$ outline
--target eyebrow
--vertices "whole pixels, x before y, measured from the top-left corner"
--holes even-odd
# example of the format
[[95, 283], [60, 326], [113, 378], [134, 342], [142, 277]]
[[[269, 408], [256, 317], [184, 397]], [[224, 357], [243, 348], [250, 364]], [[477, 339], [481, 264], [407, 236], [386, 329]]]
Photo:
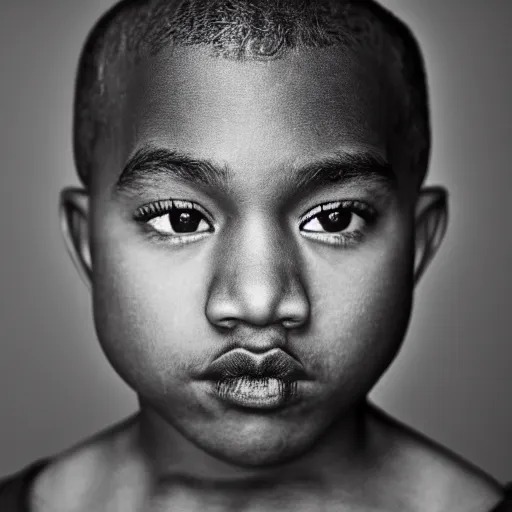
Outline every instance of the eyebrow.
[[205, 186], [210, 188], [227, 189], [229, 185], [229, 173], [227, 168], [216, 166], [207, 160], [193, 158], [188, 155], [173, 150], [148, 145], [137, 150], [127, 163], [118, 179], [115, 187], [117, 191], [122, 191], [142, 188], [147, 184], [153, 184], [155, 180], [172, 178], [188, 183]]
[[374, 184], [379, 185], [388, 190], [396, 188], [397, 179], [392, 167], [380, 153], [374, 150], [365, 149], [354, 151], [340, 151], [333, 155], [298, 168], [290, 175], [291, 185], [296, 193], [307, 192], [311, 190], [335, 184], [347, 183], [360, 184]]
[[[227, 166], [220, 167], [205, 159], [198, 159], [174, 150], [147, 145], [135, 152], [126, 165], [117, 181], [115, 188], [119, 192], [142, 189], [147, 184], [151, 185], [160, 179], [176, 179], [193, 185], [228, 191], [232, 174]], [[377, 151], [364, 149], [355, 151], [340, 151], [324, 158], [305, 165], [293, 165], [287, 168], [292, 170], [282, 173], [287, 176], [286, 187], [293, 194], [305, 193], [322, 187], [345, 183], [366, 184], [376, 184], [392, 190], [396, 185], [396, 176], [386, 159]]]

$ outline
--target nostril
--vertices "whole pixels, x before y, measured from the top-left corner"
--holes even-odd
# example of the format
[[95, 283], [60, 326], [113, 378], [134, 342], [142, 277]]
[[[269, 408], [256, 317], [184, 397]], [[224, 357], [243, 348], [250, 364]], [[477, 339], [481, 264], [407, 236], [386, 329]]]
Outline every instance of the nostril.
[[282, 324], [285, 328], [290, 329], [301, 327], [305, 322], [301, 319], [296, 318], [298, 319], [283, 319]]
[[235, 318], [224, 318], [222, 319], [218, 319], [215, 323], [216, 326], [222, 329], [231, 330], [235, 328], [238, 322]]

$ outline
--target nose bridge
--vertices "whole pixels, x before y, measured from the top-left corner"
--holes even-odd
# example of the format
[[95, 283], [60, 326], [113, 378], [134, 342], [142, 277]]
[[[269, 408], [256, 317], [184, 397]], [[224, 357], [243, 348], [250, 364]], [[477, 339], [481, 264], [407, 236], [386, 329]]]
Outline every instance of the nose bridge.
[[264, 288], [268, 291], [273, 288], [283, 288], [290, 276], [288, 275], [291, 269], [293, 261], [291, 244], [286, 242], [286, 236], [280, 228], [273, 223], [270, 227], [264, 219], [255, 218], [246, 223], [246, 227], [241, 229], [234, 241], [233, 251], [230, 255], [233, 259], [234, 277], [239, 284], [253, 288]]
[[286, 242], [284, 233], [275, 224], [271, 226], [261, 218], [254, 218], [247, 222], [237, 230], [226, 258], [227, 267], [224, 276], [230, 294], [234, 297], [239, 296], [238, 300], [247, 301], [247, 308], [271, 308], [273, 302], [279, 300], [290, 291], [289, 289], [293, 284], [293, 275], [297, 269], [294, 269], [291, 244]]
[[309, 306], [305, 290], [301, 280], [298, 254], [293, 242], [286, 234], [282, 228], [260, 216], [239, 224], [222, 247], [209, 296], [207, 311], [210, 320], [216, 323], [225, 322], [232, 323], [238, 321], [259, 325], [273, 324], [280, 322], [291, 326], [303, 323], [309, 314]]

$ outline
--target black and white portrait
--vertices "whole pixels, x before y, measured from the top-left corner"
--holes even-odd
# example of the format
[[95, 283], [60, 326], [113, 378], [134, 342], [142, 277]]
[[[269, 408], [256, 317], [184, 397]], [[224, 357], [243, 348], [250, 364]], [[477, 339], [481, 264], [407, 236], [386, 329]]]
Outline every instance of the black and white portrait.
[[0, 510], [5, 511], [314, 511], [512, 511], [512, 402], [510, 314], [512, 239], [509, 228], [511, 105], [512, 5], [504, 1], [326, 0], [3, 0], [0, 7], [1, 195], [2, 241], [0, 284]]

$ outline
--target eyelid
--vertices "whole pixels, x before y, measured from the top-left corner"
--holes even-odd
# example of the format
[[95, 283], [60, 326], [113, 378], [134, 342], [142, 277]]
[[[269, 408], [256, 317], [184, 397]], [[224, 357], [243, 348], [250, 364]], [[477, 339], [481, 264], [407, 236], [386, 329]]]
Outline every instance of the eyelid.
[[300, 229], [310, 220], [314, 217], [323, 212], [333, 211], [342, 208], [354, 211], [364, 217], [370, 219], [376, 215], [375, 210], [367, 204], [357, 200], [345, 200], [341, 201], [335, 201], [321, 204], [314, 207], [299, 218]]
[[134, 219], [138, 221], [145, 222], [159, 216], [165, 215], [174, 209], [188, 209], [195, 210], [201, 213], [212, 226], [215, 224], [212, 215], [203, 207], [197, 203], [188, 200], [176, 199], [164, 199], [162, 200], [157, 200], [143, 205], [137, 208], [134, 214]]

